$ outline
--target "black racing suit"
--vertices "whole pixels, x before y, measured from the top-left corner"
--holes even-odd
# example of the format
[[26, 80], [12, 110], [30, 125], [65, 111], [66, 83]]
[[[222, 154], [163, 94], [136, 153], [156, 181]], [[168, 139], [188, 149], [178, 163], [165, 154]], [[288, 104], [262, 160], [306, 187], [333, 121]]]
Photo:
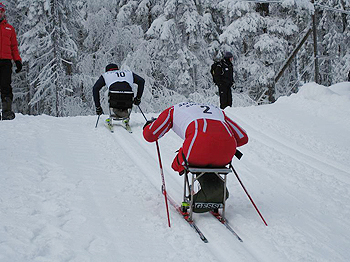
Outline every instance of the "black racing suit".
[[215, 70], [215, 75], [217, 75], [217, 79], [216, 83], [218, 87], [219, 91], [220, 101], [220, 109], [224, 109], [228, 106], [232, 107], [232, 93], [231, 88], [234, 84], [233, 75], [233, 66], [230, 60], [225, 58], [226, 59], [222, 59], [218, 65]]

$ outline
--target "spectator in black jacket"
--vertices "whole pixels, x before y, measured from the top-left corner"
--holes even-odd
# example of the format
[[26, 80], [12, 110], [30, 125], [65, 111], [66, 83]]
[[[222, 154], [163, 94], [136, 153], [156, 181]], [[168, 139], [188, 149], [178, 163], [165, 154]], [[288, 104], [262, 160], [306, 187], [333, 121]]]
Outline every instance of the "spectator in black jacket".
[[233, 54], [230, 52], [226, 52], [223, 59], [222, 59], [218, 65], [215, 70], [215, 74], [217, 77], [216, 83], [218, 87], [219, 91], [220, 101], [220, 109], [224, 109], [228, 106], [232, 107], [232, 93], [231, 88], [234, 84], [233, 75], [233, 66], [232, 62], [233, 58]]

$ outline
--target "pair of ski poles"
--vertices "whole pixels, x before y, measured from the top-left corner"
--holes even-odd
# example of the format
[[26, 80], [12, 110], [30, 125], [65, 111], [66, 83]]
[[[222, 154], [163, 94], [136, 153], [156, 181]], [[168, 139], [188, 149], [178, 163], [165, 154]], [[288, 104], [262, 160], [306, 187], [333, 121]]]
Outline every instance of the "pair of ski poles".
[[[168, 222], [168, 226], [171, 227], [169, 211], [167, 196], [167, 192], [166, 191], [164, 174], [161, 159], [160, 150], [158, 142], [158, 140], [156, 140], [156, 144], [157, 152], [159, 163], [162, 181], [162, 189], [165, 199], [166, 209]], [[237, 173], [233, 167], [231, 163], [230, 162], [230, 167], [234, 173], [243, 189], [254, 207], [266, 226], [268, 226], [268, 225], [262, 215], [258, 208], [243, 184]], [[239, 159], [242, 157], [242, 153], [238, 150], [237, 149], [235, 156]], [[145, 115], [141, 109], [139, 105], [138, 106], [138, 107], [141, 113], [147, 122], [148, 121]], [[100, 115], [99, 114], [96, 124], [96, 128], [100, 117]]]

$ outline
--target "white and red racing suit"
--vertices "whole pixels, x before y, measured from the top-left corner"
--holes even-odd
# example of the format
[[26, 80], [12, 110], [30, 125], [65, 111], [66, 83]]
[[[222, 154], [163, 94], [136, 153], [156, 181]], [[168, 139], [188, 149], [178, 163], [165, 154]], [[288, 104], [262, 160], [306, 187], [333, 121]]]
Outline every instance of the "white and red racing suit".
[[248, 142], [248, 137], [245, 131], [237, 124], [225, 115], [224, 111], [214, 106], [185, 102], [173, 106], [163, 111], [155, 121], [144, 128], [143, 135], [148, 142], [154, 142], [160, 138], [171, 129], [184, 140], [184, 142], [173, 162], [171, 167], [176, 171], [181, 173], [184, 169], [184, 165], [183, 154], [190, 166], [203, 167], [222, 167], [230, 163], [236, 151], [236, 147], [240, 147]]

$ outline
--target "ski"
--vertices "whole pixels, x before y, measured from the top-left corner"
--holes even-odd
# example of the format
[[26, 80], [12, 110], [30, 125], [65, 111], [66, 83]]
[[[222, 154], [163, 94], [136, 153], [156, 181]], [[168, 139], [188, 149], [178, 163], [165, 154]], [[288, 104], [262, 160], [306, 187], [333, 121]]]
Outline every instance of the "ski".
[[[181, 206], [179, 206], [167, 193], [167, 197], [168, 201], [175, 209], [184, 219], [195, 231], [199, 236], [201, 240], [205, 243], [208, 243], [208, 241], [207, 239], [194, 222], [194, 221], [189, 220], [189, 215], [187, 212], [185, 213], [181, 211]], [[164, 195], [164, 192], [163, 193]]]
[[239, 236], [232, 228], [229, 224], [227, 220], [223, 218], [220, 214], [213, 211], [210, 211], [211, 214], [222, 224], [234, 235], [235, 235], [237, 239], [241, 242], [243, 242], [243, 241]]
[[[114, 126], [111, 119], [109, 118], [108, 117], [105, 121], [105, 125], [109, 130], [112, 133], [114, 133]], [[132, 133], [132, 130], [129, 124], [130, 123], [125, 123], [124, 120], [121, 124], [121, 125], [124, 129], [130, 133]]]
[[[208, 240], [200, 230], [193, 220], [189, 220], [189, 215], [186, 211], [186, 213], [182, 212], [181, 207], [182, 206], [178, 205], [167, 193], [167, 197], [168, 201], [175, 209], [184, 219], [197, 233], [200, 237], [203, 242], [208, 243]], [[226, 219], [223, 219], [223, 218], [220, 214], [213, 211], [210, 211], [210, 215], [211, 214], [233, 234], [240, 242], [244, 242], [236, 232], [235, 232]]]
[[111, 133], [114, 133], [114, 128], [112, 122], [110, 118], [107, 118], [105, 121], [105, 125], [109, 130]]
[[122, 127], [128, 131], [130, 133], [132, 133], [132, 130], [129, 124], [130, 123], [127, 123], [123, 121], [122, 123]]

